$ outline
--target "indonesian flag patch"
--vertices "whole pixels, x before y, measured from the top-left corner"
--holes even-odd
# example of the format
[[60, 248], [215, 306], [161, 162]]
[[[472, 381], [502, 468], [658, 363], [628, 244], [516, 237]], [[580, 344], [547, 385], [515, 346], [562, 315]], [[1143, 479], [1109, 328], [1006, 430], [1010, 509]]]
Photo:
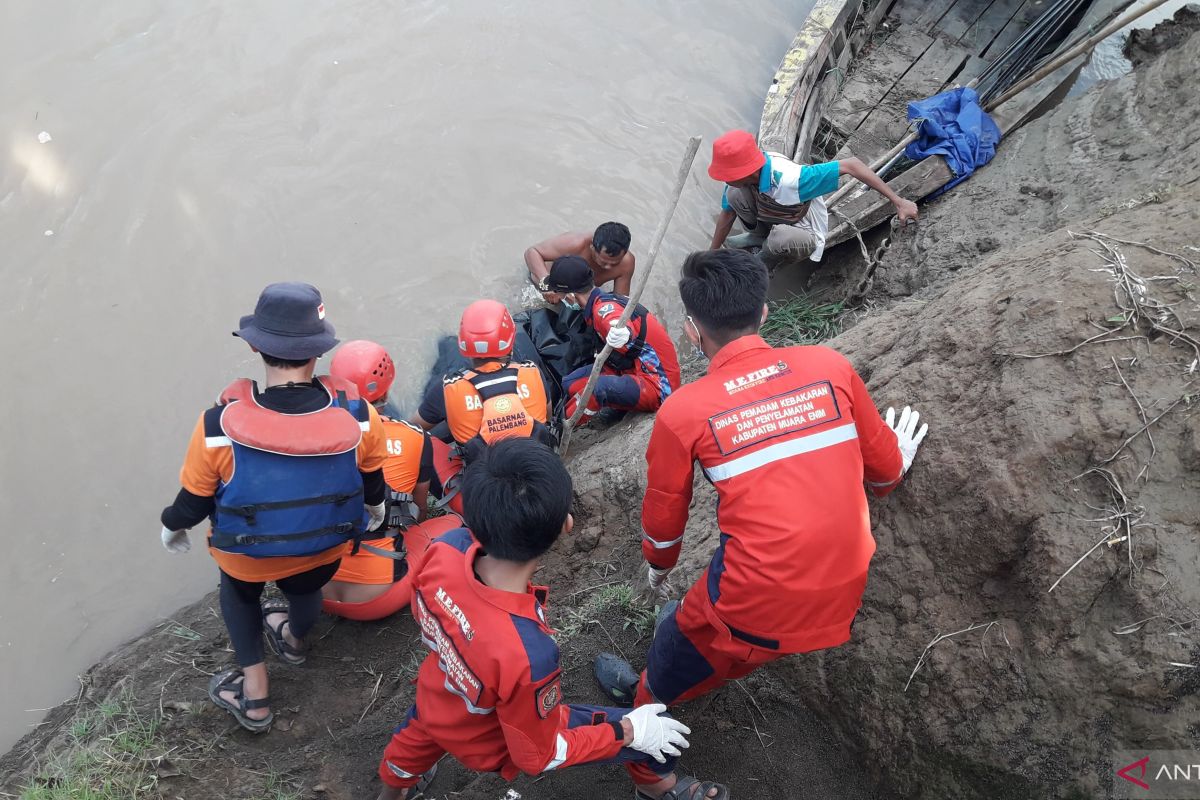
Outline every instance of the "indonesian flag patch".
[[318, 320], [324, 320], [325, 316], [325, 308], [323, 303], [318, 305], [317, 310]]

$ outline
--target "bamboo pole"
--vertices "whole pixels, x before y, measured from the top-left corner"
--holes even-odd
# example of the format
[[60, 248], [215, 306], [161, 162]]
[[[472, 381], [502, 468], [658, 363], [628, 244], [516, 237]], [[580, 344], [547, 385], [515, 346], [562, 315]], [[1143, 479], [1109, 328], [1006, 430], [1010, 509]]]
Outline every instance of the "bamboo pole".
[[[672, 219], [701, 142], [701, 136], [694, 136], [690, 139], [677, 173], [676, 183], [668, 206], [653, 237], [645, 266], [636, 270], [636, 282], [617, 324], [626, 327], [648, 281], [662, 241]], [[584, 411], [593, 393], [603, 365], [613, 349], [606, 343], [596, 357], [588, 381], [579, 397], [575, 411], [565, 424], [559, 452], [562, 457], [566, 458], [573, 430]]]
[[[1153, 0], [1150, 4], [1139, 9], [1132, 10], [1115, 20], [1095, 34], [1079, 42], [1037, 69], [1028, 76], [988, 103], [984, 110], [991, 112], [1000, 105], [1044, 78], [1048, 75], [1085, 52], [1089, 51], [1109, 36], [1125, 27], [1147, 13], [1164, 4], [1167, 0]], [[918, 132], [914, 130], [890, 150], [871, 163], [870, 169], [877, 174], [881, 167], [901, 153], [907, 145], [917, 138]], [[857, 185], [857, 181], [851, 181], [831, 196], [826, 204], [831, 207], [846, 197]], [[977, 81], [973, 80], [967, 86], [972, 87]]]

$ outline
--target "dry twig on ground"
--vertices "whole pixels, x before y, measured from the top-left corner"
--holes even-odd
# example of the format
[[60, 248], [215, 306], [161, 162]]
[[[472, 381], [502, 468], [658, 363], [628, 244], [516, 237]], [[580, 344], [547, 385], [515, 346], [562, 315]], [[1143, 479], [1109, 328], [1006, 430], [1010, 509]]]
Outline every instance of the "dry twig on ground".
[[946, 634], [939, 634], [924, 648], [905, 685], [903, 691], [907, 691], [920, 668], [927, 663], [929, 654], [936, 645], [947, 639], [977, 630], [982, 629], [984, 638], [993, 626], [999, 626], [1003, 638], [1006, 644], [1011, 645], [999, 619], [984, 623], [974, 623], [965, 628]]

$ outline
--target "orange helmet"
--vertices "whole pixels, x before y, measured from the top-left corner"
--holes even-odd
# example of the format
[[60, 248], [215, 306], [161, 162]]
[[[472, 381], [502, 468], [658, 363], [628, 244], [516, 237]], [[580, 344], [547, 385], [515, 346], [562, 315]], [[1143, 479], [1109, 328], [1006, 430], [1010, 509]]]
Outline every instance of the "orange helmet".
[[356, 385], [362, 398], [372, 403], [386, 396], [395, 376], [395, 369], [393, 361], [382, 346], [374, 342], [362, 340], [355, 340], [344, 343], [335, 353], [330, 364], [330, 373], [333, 377], [345, 380]]
[[458, 341], [460, 353], [467, 358], [501, 358], [510, 354], [512, 350], [515, 336], [515, 325], [509, 312], [503, 304], [493, 300], [479, 300], [468, 306], [461, 317]]

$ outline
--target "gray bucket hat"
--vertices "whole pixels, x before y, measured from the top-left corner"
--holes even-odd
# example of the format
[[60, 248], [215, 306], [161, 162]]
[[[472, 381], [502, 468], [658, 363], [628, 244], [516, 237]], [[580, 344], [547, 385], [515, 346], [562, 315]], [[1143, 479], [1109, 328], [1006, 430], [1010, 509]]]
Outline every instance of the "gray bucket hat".
[[238, 331], [233, 332], [261, 353], [281, 359], [304, 360], [318, 357], [334, 348], [338, 343], [333, 326], [324, 320], [325, 310], [320, 292], [313, 285], [297, 282], [282, 282], [269, 285], [261, 293], [253, 314], [241, 317]]

